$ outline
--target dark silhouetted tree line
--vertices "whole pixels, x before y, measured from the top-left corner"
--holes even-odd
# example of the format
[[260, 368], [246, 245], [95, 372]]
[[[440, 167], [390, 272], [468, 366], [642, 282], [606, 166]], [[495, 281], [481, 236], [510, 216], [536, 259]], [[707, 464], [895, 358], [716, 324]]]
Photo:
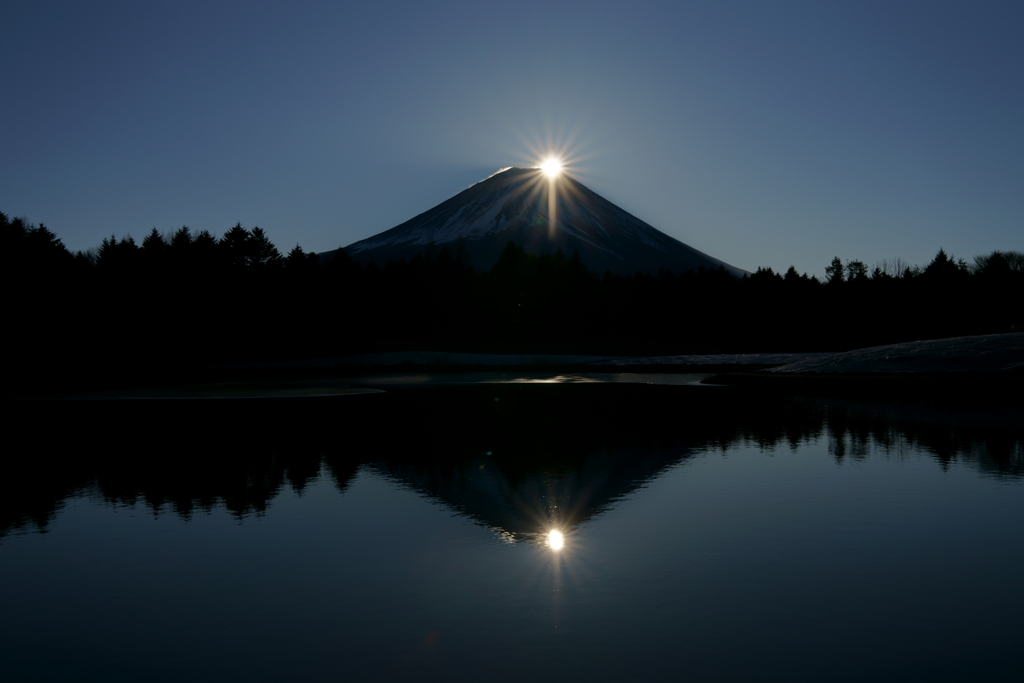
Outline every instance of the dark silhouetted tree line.
[[950, 258], [942, 249], [925, 268], [894, 259], [871, 268], [859, 261], [831, 261], [824, 282], [790, 268], [783, 274], [766, 267], [738, 280], [721, 271], [619, 275], [588, 272], [577, 256], [530, 254], [510, 242], [490, 270], [478, 274], [465, 264], [456, 250], [430, 248], [411, 260], [381, 266], [356, 264], [342, 250], [322, 258], [297, 246], [284, 257], [261, 229], [236, 225], [219, 237], [185, 227], [166, 235], [154, 229], [139, 244], [130, 237], [108, 237], [94, 250], [71, 254], [50, 229], [1, 214], [7, 335], [20, 367], [194, 367], [221, 363], [404, 349], [498, 352], [649, 354], [840, 350], [916, 339], [1020, 331], [1024, 322], [1024, 254], [998, 251], [968, 263]]

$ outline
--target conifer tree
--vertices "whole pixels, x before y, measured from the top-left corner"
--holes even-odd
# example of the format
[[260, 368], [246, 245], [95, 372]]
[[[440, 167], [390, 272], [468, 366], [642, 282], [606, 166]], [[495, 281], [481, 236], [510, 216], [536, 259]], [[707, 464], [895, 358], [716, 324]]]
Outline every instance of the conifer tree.
[[251, 237], [249, 231], [242, 227], [239, 222], [222, 236], [218, 243], [219, 250], [223, 256], [225, 263], [230, 267], [243, 270], [249, 263], [250, 259], [249, 246]]
[[844, 268], [841, 260], [837, 255], [825, 270], [827, 280], [827, 284], [834, 285], [840, 284], [845, 281], [844, 272]]
[[250, 232], [247, 248], [249, 266], [259, 268], [271, 268], [279, 266], [282, 260], [281, 254], [269, 239], [263, 230], [257, 226]]

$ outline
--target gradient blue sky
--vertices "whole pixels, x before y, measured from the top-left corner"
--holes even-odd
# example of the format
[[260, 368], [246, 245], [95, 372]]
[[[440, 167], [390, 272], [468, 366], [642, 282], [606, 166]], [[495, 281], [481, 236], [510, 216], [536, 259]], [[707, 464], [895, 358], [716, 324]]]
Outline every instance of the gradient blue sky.
[[761, 265], [820, 273], [833, 255], [873, 262], [896, 255], [925, 264], [940, 246], [964, 258], [995, 249], [1024, 249], [1024, 2], [371, 2], [362, 3], [212, 2], [38, 2], [4, 3], [0, 47], [0, 211], [48, 224], [72, 250], [96, 246], [103, 237], [188, 227], [221, 233], [235, 223], [263, 227], [280, 248], [332, 249], [388, 229], [430, 208], [502, 166], [534, 164], [534, 151], [549, 146], [569, 149], [577, 178], [618, 205], [689, 245], [748, 270]]

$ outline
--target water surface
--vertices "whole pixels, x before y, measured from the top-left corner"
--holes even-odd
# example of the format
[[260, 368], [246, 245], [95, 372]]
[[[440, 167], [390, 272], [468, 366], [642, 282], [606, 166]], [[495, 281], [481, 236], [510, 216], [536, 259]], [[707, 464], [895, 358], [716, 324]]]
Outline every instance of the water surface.
[[[1024, 592], [1024, 461], [1019, 414], [1011, 409], [754, 397], [715, 387], [598, 385], [594, 384], [447, 387], [330, 398], [250, 401], [41, 403], [17, 415], [27, 445], [5, 457], [0, 546], [0, 650], [7, 680], [662, 680], [1019, 680]], [[551, 547], [553, 529], [565, 539], [561, 549]]]

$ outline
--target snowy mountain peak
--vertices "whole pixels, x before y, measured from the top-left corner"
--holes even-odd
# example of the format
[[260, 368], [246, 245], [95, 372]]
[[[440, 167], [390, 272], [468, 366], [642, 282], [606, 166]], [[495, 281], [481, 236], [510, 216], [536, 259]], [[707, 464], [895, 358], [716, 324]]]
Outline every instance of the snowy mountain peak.
[[398, 226], [348, 246], [344, 250], [355, 260], [382, 264], [389, 260], [409, 259], [431, 245], [455, 247], [477, 269], [489, 269], [506, 243], [511, 240], [533, 253], [552, 253], [559, 249], [567, 255], [578, 251], [585, 265], [598, 272], [656, 272], [663, 269], [679, 272], [698, 268], [715, 269], [722, 267], [738, 277], [744, 272], [698, 251], [659, 231], [598, 195], [565, 173], [551, 179], [539, 169], [510, 167], [501, 170], [427, 211]]

